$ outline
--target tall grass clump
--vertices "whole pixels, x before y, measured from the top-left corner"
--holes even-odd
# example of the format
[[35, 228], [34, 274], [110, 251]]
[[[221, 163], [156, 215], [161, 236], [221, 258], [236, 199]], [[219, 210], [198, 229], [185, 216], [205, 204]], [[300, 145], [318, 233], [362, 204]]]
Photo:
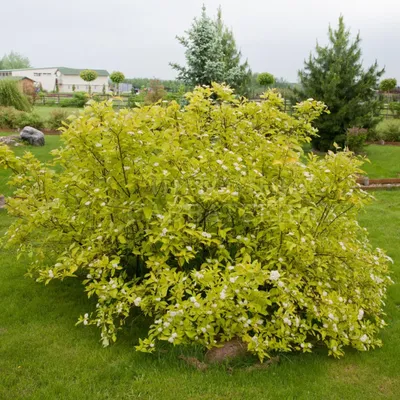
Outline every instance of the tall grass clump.
[[23, 94], [19, 87], [17, 82], [9, 79], [0, 80], [0, 106], [10, 107], [14, 107], [16, 109], [21, 111], [25, 111], [29, 112], [32, 108], [27, 97]]

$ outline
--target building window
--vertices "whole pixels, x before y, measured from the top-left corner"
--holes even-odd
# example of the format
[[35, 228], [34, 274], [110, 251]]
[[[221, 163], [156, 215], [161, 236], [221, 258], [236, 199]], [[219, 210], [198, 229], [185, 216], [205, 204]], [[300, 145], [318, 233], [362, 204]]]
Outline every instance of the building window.
[[35, 71], [34, 76], [40, 77], [42, 74], [37, 72], [36, 72]]

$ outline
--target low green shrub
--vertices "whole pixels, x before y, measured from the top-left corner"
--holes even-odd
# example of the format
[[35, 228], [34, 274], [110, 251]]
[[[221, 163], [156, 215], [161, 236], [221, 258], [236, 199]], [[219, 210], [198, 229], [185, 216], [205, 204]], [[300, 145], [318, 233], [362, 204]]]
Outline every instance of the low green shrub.
[[84, 107], [89, 99], [89, 95], [85, 92], [75, 92], [73, 95], [72, 101], [73, 107], [77, 107], [80, 108]]
[[395, 118], [399, 119], [400, 117], [400, 102], [391, 102], [389, 105], [389, 110], [391, 111]]
[[0, 128], [7, 129], [13, 129], [22, 128], [26, 126], [31, 126], [37, 129], [41, 129], [45, 127], [45, 122], [38, 114], [34, 113], [28, 113], [21, 111], [17, 110], [12, 107], [0, 107]]
[[50, 166], [42, 164], [29, 153], [18, 159], [7, 146], [0, 146], [0, 166], [11, 167], [15, 174], [10, 183], [19, 187], [15, 197], [9, 199], [9, 212], [16, 217], [6, 236], [7, 246], [18, 246], [18, 254], [25, 253], [31, 258], [30, 275], [40, 282], [76, 277], [82, 280], [88, 295], [97, 298], [97, 306], [79, 319], [80, 324], [100, 327], [103, 346], [116, 340], [117, 332], [134, 309], [140, 310], [152, 320], [147, 339], [140, 340], [137, 350], [153, 352], [158, 340], [174, 344], [195, 343], [211, 348], [238, 337], [261, 359], [277, 351], [311, 351], [316, 345], [323, 344], [333, 356], [342, 356], [347, 345], [362, 351], [382, 345], [377, 333], [384, 325], [383, 301], [388, 283], [388, 258], [381, 249], [372, 249], [366, 231], [357, 223], [357, 212], [371, 197], [356, 184], [362, 161], [349, 152], [330, 152], [322, 159], [310, 153], [307, 164], [302, 162], [302, 147], [316, 132], [311, 123], [326, 109], [322, 103], [312, 100], [296, 105], [294, 115], [289, 117], [283, 110], [283, 100], [276, 92], [269, 92], [261, 104], [237, 99], [229, 88], [214, 83], [213, 88], [201, 87], [187, 95], [188, 105], [182, 109], [176, 102], [114, 111], [111, 101], [100, 103], [92, 101], [63, 131], [64, 146], [54, 153], [55, 159]]
[[400, 141], [400, 120], [394, 119], [387, 119], [382, 121], [376, 126], [375, 130], [375, 134], [376, 140], [393, 141]]
[[98, 94], [96, 94], [92, 96], [92, 99], [95, 101], [99, 102], [103, 100], [102, 96]]
[[50, 115], [47, 121], [47, 124], [49, 128], [55, 130], [63, 126], [62, 122], [67, 120], [67, 119], [70, 114], [66, 110], [60, 109], [56, 109], [51, 111]]
[[354, 127], [349, 129], [348, 129], [346, 137], [346, 146], [352, 151], [358, 153], [362, 151], [364, 147], [364, 145], [368, 135], [368, 130], [363, 128]]
[[33, 112], [34, 113], [21, 113], [16, 122], [16, 128], [23, 128], [26, 126], [30, 126], [40, 130], [44, 128], [45, 126], [45, 122], [40, 115], [37, 114]]
[[83, 108], [89, 99], [89, 95], [85, 92], [74, 92], [73, 96], [72, 98], [64, 99], [60, 100], [60, 104], [58, 104], [62, 107], [72, 107]]
[[70, 107], [74, 107], [73, 101], [72, 98], [67, 98], [65, 99], [61, 99], [58, 105], [60, 107], [66, 108]]
[[135, 108], [135, 107], [143, 105], [145, 100], [145, 92], [142, 92], [138, 94], [130, 94], [128, 98], [127, 107], [130, 108]]
[[16, 129], [18, 126], [18, 121], [24, 113], [24, 112], [17, 110], [13, 107], [1, 107], [0, 105], [0, 128], [5, 129]]
[[185, 100], [185, 93], [179, 92], [167, 92], [166, 97], [165, 95], [165, 100], [170, 101], [175, 101], [179, 104], [183, 104]]

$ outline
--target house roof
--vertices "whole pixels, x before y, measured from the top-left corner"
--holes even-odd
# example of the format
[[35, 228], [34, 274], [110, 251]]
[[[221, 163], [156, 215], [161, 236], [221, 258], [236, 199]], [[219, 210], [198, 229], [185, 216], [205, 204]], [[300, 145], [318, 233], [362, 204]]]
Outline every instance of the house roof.
[[[67, 75], [78, 75], [85, 69], [78, 69], [63, 67], [58, 67], [58, 69], [62, 74]], [[107, 70], [93, 69], [98, 75], [99, 76], [109, 76], [109, 74]]]
[[0, 71], [7, 71], [5, 72], [18, 71], [32, 70], [45, 69], [56, 69], [59, 67], [42, 67], [44, 68], [36, 67], [27, 67], [29, 68], [12, 69], [1, 69]]
[[0, 76], [0, 80], [7, 80], [20, 81], [26, 79], [31, 80], [29, 81], [35, 82], [35, 81], [28, 77], [20, 76]]
[[[41, 67], [36, 68], [30, 67], [31, 68], [13, 69], [8, 69], [0, 70], [1, 71], [5, 71], [9, 72], [14, 71], [35, 70], [50, 69], [58, 69], [62, 74], [67, 75], [79, 75], [81, 71], [86, 70], [84, 69], [78, 69], [66, 67], [47, 67], [39, 68]], [[109, 74], [107, 70], [97, 69], [91, 69], [96, 72], [97, 72], [98, 76], [109, 76]]]

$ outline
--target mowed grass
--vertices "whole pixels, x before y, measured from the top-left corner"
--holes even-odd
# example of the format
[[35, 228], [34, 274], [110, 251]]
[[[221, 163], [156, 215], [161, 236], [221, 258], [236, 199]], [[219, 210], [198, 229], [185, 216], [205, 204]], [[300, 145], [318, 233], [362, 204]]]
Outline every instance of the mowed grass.
[[[41, 162], [46, 162], [52, 159], [50, 152], [60, 146], [60, 136], [54, 135], [45, 135], [45, 146], [37, 147], [26, 145], [15, 147], [13, 149], [17, 156], [21, 156], [28, 151], [32, 152]], [[11, 174], [9, 170], [0, 169], [0, 193], [6, 196], [10, 196], [13, 192], [13, 188], [7, 185], [7, 182]]]
[[365, 146], [366, 157], [371, 161], [364, 164], [363, 169], [370, 178], [400, 178], [400, 146], [389, 146], [373, 145]]
[[[366, 161], [362, 167], [365, 173], [365, 175], [372, 179], [385, 178], [400, 178], [400, 146], [380, 145], [366, 145], [363, 150], [364, 156], [370, 161]], [[303, 145], [304, 155], [301, 161], [306, 162], [307, 160], [306, 155], [312, 151], [311, 144]], [[324, 153], [319, 153], [318, 157], [324, 157]]]
[[[0, 399], [11, 399], [192, 399], [250, 399], [396, 399], [400, 390], [400, 380], [398, 365], [400, 357], [400, 287], [397, 283], [390, 288], [386, 309], [389, 325], [381, 334], [385, 347], [364, 354], [349, 349], [344, 359], [336, 360], [328, 357], [324, 349], [308, 355], [298, 354], [281, 355], [281, 363], [264, 370], [248, 372], [245, 368], [248, 360], [236, 364], [232, 370], [222, 366], [201, 372], [191, 368], [178, 358], [180, 354], [201, 356], [199, 349], [179, 347], [165, 347], [153, 356], [135, 352], [133, 347], [146, 331], [140, 327], [145, 324], [140, 318], [133, 318], [121, 334], [117, 343], [104, 350], [98, 341], [100, 333], [93, 327], [75, 326], [77, 316], [91, 310], [94, 302], [87, 299], [83, 292], [83, 288], [77, 280], [54, 282], [45, 287], [23, 276], [26, 269], [25, 260], [16, 261], [14, 251], [1, 250], [0, 289], [2, 308], [0, 323], [0, 368], [1, 374]], [[400, 249], [398, 245], [400, 234], [396, 221], [400, 218], [400, 192], [377, 192], [377, 202], [367, 208], [367, 212], [360, 217], [361, 223], [369, 229], [374, 245], [386, 248], [395, 261], [393, 268], [396, 282], [400, 279]], [[0, 213], [0, 230], [5, 231], [11, 221], [3, 209]]]
[[34, 106], [33, 111], [34, 112], [44, 119], [47, 120], [50, 116], [52, 112], [52, 111], [62, 109], [60, 110], [65, 110], [69, 114], [78, 113], [83, 109], [79, 108], [67, 107], [64, 108], [58, 107], [38, 106]]
[[[293, 354], [281, 355], [281, 363], [264, 370], [248, 372], [245, 368], [253, 359], [237, 361], [230, 370], [224, 366], [213, 367], [205, 372], [197, 371], [179, 359], [179, 355], [202, 357], [201, 349], [191, 347], [172, 347], [163, 345], [154, 356], [135, 352], [134, 346], [146, 332], [146, 322], [136, 315], [120, 334], [116, 344], [103, 349], [99, 342], [99, 331], [93, 327], [74, 326], [78, 316], [94, 309], [95, 299], [88, 300], [79, 281], [72, 279], [61, 282], [51, 282], [47, 287], [24, 276], [27, 266], [25, 258], [17, 260], [14, 250], [0, 249], [0, 297], [1, 301], [0, 326], [0, 399], [50, 399], [145, 399], [164, 400], [189, 399], [193, 400], [236, 399], [240, 400], [281, 399], [397, 399], [400, 392], [400, 380], [398, 362], [400, 358], [400, 285], [396, 284], [390, 287], [386, 304], [389, 326], [382, 332], [383, 348], [364, 353], [349, 349], [344, 359], [336, 360], [328, 357], [326, 351], [321, 349], [312, 354]], [[360, 217], [361, 224], [369, 229], [373, 245], [386, 249], [395, 262], [393, 277], [397, 283], [400, 279], [400, 191], [375, 192], [376, 200]], [[51, 136], [45, 148], [29, 148], [44, 161], [49, 158], [48, 151], [58, 145], [59, 138]], [[5, 210], [0, 210], [0, 237], [12, 221]], [[18, 153], [26, 149], [17, 148]]]

